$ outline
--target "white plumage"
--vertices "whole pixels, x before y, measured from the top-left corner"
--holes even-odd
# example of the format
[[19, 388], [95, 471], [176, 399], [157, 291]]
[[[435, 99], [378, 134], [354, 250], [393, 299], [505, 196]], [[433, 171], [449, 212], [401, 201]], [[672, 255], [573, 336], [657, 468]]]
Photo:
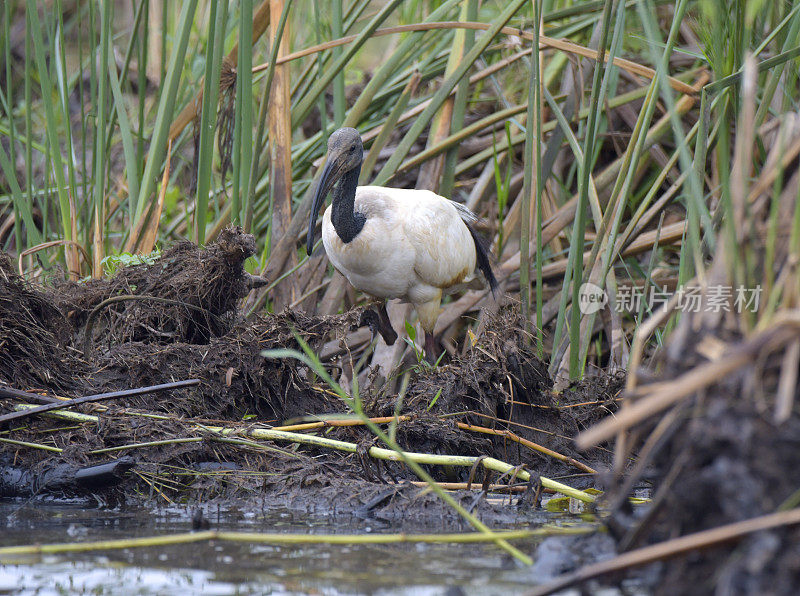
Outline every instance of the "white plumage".
[[475, 279], [476, 251], [473, 238], [454, 203], [429, 191], [397, 189], [369, 186], [357, 187], [355, 199], [355, 210], [367, 217], [362, 231], [350, 242], [345, 244], [339, 237], [331, 221], [331, 206], [324, 213], [322, 228], [323, 243], [330, 260], [355, 288], [378, 298], [396, 298], [418, 305], [440, 299], [443, 290], [455, 291], [458, 287]]
[[[476, 274], [476, 263], [483, 271], [494, 290], [496, 283], [483, 248], [469, 225], [476, 218], [467, 208], [427, 190], [396, 189], [373, 186], [355, 187], [361, 160], [361, 141], [354, 129], [342, 129], [332, 135], [329, 145], [328, 162], [321, 178], [309, 227], [308, 247], [313, 246], [313, 228], [319, 206], [338, 175], [344, 178], [335, 190], [333, 204], [325, 210], [322, 225], [323, 243], [331, 263], [357, 289], [377, 298], [402, 300], [415, 306], [426, 335], [426, 352], [431, 351], [434, 326], [439, 313], [442, 295], [468, 287], [481, 288], [485, 282]], [[349, 157], [353, 152], [351, 143], [356, 146], [356, 157]]]

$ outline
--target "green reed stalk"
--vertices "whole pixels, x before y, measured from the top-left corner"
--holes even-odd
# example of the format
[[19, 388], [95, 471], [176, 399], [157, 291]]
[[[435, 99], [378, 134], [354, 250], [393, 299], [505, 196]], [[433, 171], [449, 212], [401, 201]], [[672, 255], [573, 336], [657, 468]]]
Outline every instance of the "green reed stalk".
[[212, 166], [214, 147], [214, 141], [217, 119], [217, 109], [221, 69], [224, 52], [225, 33], [228, 13], [228, 1], [211, 0], [203, 93], [203, 101], [201, 113], [197, 181], [194, 215], [194, 237], [197, 244], [204, 244], [205, 238], [209, 195], [213, 180]]
[[[183, 71], [185, 54], [198, 0], [188, 0], [182, 4], [178, 27], [174, 36], [175, 42], [173, 46], [163, 84], [160, 88], [162, 92], [159, 98], [157, 113], [139, 194], [133, 209], [135, 215], [131, 222], [131, 231], [143, 215], [147, 202], [156, 187], [156, 182], [161, 171], [166, 150], [167, 139], [172, 117], [174, 113], [179, 82]], [[165, 13], [169, 4], [164, 5]]]
[[231, 220], [233, 224], [241, 224], [246, 218], [245, 214], [251, 207], [252, 203], [247, 195], [252, 166], [253, 140], [252, 45], [252, 24], [253, 0], [241, 0], [239, 27], [239, 48], [236, 78], [235, 121], [233, 148], [232, 192], [231, 196], [232, 206]]
[[498, 33], [523, 5], [527, 0], [513, 0], [493, 22], [492, 25], [480, 39], [463, 58], [451, 76], [444, 80], [426, 108], [417, 118], [398, 146], [394, 153], [384, 166], [375, 181], [375, 185], [384, 185], [392, 176], [413, 145], [457, 84], [466, 74], [472, 66], [477, 58], [488, 46]]

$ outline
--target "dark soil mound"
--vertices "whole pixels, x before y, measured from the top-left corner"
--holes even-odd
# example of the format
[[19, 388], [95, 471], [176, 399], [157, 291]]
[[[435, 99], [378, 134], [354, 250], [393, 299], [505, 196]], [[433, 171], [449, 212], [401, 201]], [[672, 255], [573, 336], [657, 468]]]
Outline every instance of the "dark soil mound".
[[[721, 346], [712, 336], [725, 336], [728, 355], [744, 349], [757, 354], [748, 364], [718, 378], [706, 378], [704, 387], [659, 419], [642, 425], [640, 436], [655, 442], [647, 478], [654, 484], [653, 506], [642, 519], [632, 522], [619, 486], [610, 491], [622, 508], [613, 515], [620, 546], [626, 550], [798, 506], [800, 483], [800, 417], [796, 387], [792, 387], [795, 406], [786, 420], [776, 420], [776, 400], [785, 344], [800, 336], [796, 327], [776, 325], [774, 331], [761, 332], [761, 340], [745, 338], [729, 328], [704, 329], [688, 316], [659, 360], [663, 381], [678, 384], [682, 375], [708, 360], [709, 345]], [[784, 528], [747, 536], [734, 546], [722, 545], [663, 563], [656, 593], [794, 594], [800, 583], [800, 529]], [[656, 433], [652, 430], [657, 421], [661, 425]]]
[[253, 415], [258, 420], [274, 423], [309, 414], [344, 411], [339, 399], [315, 389], [307, 369], [291, 359], [266, 359], [260, 354], [263, 350], [279, 348], [301, 349], [292, 332], [297, 334], [314, 349], [318, 349], [329, 336], [347, 332], [359, 313], [319, 318], [288, 312], [276, 315], [260, 316], [248, 321], [240, 321], [225, 336], [212, 338], [207, 344], [174, 343], [166, 345], [130, 342], [115, 346], [98, 359], [98, 378], [106, 388], [115, 387], [121, 382], [127, 386], [136, 387], [163, 383], [166, 379], [199, 378], [201, 386], [172, 391], [169, 399], [154, 403], [152, 395], [129, 400], [130, 406], [182, 416], [234, 420]]
[[19, 387], [50, 387], [56, 389], [67, 389], [75, 386], [75, 374], [86, 370], [77, 353], [70, 349], [71, 334], [69, 325], [61, 310], [43, 292], [28, 285], [15, 271], [11, 260], [5, 253], [0, 253], [0, 381], [9, 385]]
[[[16, 420], [10, 438], [42, 447], [37, 449], [3, 442], [0, 448], [0, 494], [63, 494], [104, 492], [104, 498], [204, 499], [271, 495], [280, 503], [293, 502], [312, 491], [343, 492], [349, 485], [361, 487], [357, 499], [363, 506], [387, 490], [384, 483], [417, 479], [399, 462], [377, 464], [360, 452], [375, 442], [372, 433], [364, 426], [334, 426], [310, 432], [359, 445], [358, 453], [343, 453], [316, 446], [251, 439], [250, 429], [263, 429], [294, 419], [347, 418], [350, 408], [305, 363], [293, 358], [264, 358], [264, 349], [302, 350], [302, 343], [318, 354], [324, 345], [336, 345], [359, 326], [364, 309], [319, 318], [293, 311], [242, 318], [236, 306], [254, 284], [242, 266], [255, 247], [252, 237], [233, 227], [205, 249], [181, 242], [151, 263], [128, 266], [109, 279], [64, 284], [42, 291], [28, 287], [13, 271], [6, 257], [0, 291], [1, 324], [15, 358], [0, 359], [0, 379], [18, 389], [63, 392], [76, 396], [150, 386], [187, 379], [198, 379], [200, 384], [70, 408], [96, 418], [78, 420], [36, 416]], [[537, 359], [521, 331], [517, 312], [502, 310], [468, 352], [437, 368], [414, 370], [402, 400], [396, 439], [408, 451], [454, 455], [492, 456], [544, 476], [569, 475], [579, 472], [572, 462], [554, 459], [519, 443], [524, 440], [580, 460], [570, 441], [573, 434], [614, 406], [621, 379], [592, 380], [555, 396], [545, 366]], [[387, 386], [372, 386], [363, 396], [369, 416], [392, 416], [399, 398]], [[475, 474], [468, 468], [429, 467], [429, 471], [440, 480], [465, 481]], [[16, 408], [19, 398], [0, 398], [0, 415]], [[344, 360], [324, 363], [335, 380], [341, 376]], [[594, 462], [607, 460], [607, 451], [594, 450]], [[91, 489], [74, 478], [92, 479]]]
[[205, 248], [200, 248], [190, 242], [182, 242], [165, 252], [153, 263], [123, 267], [111, 278], [79, 283], [71, 282], [59, 284], [50, 294], [55, 306], [64, 312], [76, 331], [83, 331], [92, 314], [102, 317], [104, 324], [93, 324], [89, 330], [91, 343], [98, 347], [133, 342], [168, 344], [178, 342], [202, 344], [229, 331], [235, 321], [237, 302], [250, 291], [249, 280], [243, 269], [243, 262], [255, 253], [255, 239], [238, 228], [228, 228], [221, 233], [218, 241]]
[[[561, 394], [552, 393], [553, 383], [543, 362], [536, 357], [533, 346], [526, 341], [518, 313], [512, 309], [505, 309], [490, 321], [477, 346], [466, 354], [456, 357], [446, 366], [426, 370], [409, 384], [403, 410], [434, 416], [460, 412], [459, 421], [477, 426], [510, 431], [554, 451], [572, 456], [576, 453], [573, 442], [574, 435], [604, 415], [617, 409], [615, 400], [624, 385], [624, 377], [596, 377], [573, 385]], [[484, 442], [491, 442], [491, 456], [508, 461], [524, 462], [544, 476], [567, 473], [561, 463], [504, 438], [484, 435]], [[457, 446], [461, 452], [472, 454], [470, 445], [454, 443], [447, 433], [431, 429], [422, 445], [435, 452], [451, 452]], [[382, 395], [374, 401], [370, 414], [377, 416], [393, 415], [396, 396]], [[608, 452], [597, 449], [579, 458], [601, 466], [608, 462]], [[464, 441], [464, 433], [456, 433]]]

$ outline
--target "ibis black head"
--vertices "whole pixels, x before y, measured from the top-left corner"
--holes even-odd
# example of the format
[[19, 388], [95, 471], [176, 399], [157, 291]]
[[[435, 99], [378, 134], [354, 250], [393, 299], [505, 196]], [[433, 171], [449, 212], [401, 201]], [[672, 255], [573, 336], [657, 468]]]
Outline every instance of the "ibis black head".
[[346, 174], [354, 171], [359, 172], [363, 158], [363, 145], [360, 135], [356, 129], [350, 128], [341, 128], [332, 133], [328, 140], [328, 147], [326, 161], [321, 174], [314, 194], [307, 236], [307, 254], [311, 255], [313, 250], [315, 225], [318, 212], [327, 195], [336, 183]]

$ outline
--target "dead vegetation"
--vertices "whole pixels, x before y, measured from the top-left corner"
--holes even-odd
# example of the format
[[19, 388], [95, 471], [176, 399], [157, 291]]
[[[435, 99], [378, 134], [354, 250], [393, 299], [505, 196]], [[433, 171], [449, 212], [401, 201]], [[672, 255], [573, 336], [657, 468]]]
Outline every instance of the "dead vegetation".
[[[299, 499], [295, 492], [327, 486], [329, 491], [347, 491], [345, 483], [368, 475], [363, 494], [372, 494], [385, 482], [414, 478], [402, 464], [369, 464], [362, 455], [340, 455], [312, 445], [299, 449], [253, 440], [253, 429], [276, 427], [293, 420], [343, 419], [344, 425], [332, 421], [322, 436], [370, 447], [372, 434], [363, 426], [346, 424], [353, 411], [319, 378], [296, 360], [264, 358], [261, 351], [278, 348], [300, 349], [299, 338], [317, 352], [328, 352], [327, 366], [340, 379], [361, 351], [333, 349], [358, 333], [363, 309], [321, 318], [290, 311], [244, 319], [235, 307], [250, 283], [242, 265], [252, 250], [252, 237], [233, 227], [204, 250], [182, 242], [151, 263], [127, 266], [108, 279], [36, 290], [6, 266], [3, 304], [18, 304], [24, 297], [41, 333], [24, 335], [32, 367], [49, 371], [51, 354], [71, 354], [54, 368], [68, 377], [60, 383], [22, 376], [13, 361], [0, 368], [0, 379], [7, 385], [62, 395], [83, 395], [195, 378], [200, 384], [73, 408], [90, 418], [30, 417], [14, 420], [13, 442], [2, 444], [3, 464], [18, 481], [5, 483], [3, 494], [84, 494], [99, 490], [64, 480], [70, 474], [119, 460], [125, 463], [117, 477], [112, 474], [104, 491], [118, 499], [192, 500], [267, 495], [279, 489], [285, 500]], [[572, 473], [581, 462], [568, 437], [614, 405], [621, 378], [607, 386], [599, 401], [593, 385], [581, 385], [557, 397], [545, 369], [528, 345], [514, 311], [503, 311], [488, 324], [485, 333], [467, 352], [434, 369], [421, 368], [409, 376], [396, 437], [404, 450], [433, 454], [494, 457], [551, 476]], [[367, 413], [375, 419], [392, 416], [398, 397], [391, 382], [369, 386], [363, 395]], [[4, 396], [0, 401], [6, 413], [19, 407], [20, 397]], [[439, 477], [464, 481], [475, 474], [467, 470]], [[607, 451], [595, 450], [594, 460], [607, 460]], [[320, 485], [321, 468], [329, 479]], [[553, 460], [548, 449], [563, 457]]]
[[[607, 479], [605, 503], [610, 515], [608, 523], [621, 554], [616, 559], [592, 565], [536, 591], [540, 595], [583, 581], [659, 561], [663, 563], [654, 571], [654, 593], [792, 594], [796, 591], [800, 574], [800, 426], [798, 372], [800, 365], [800, 279], [797, 273], [797, 234], [775, 216], [796, 207], [797, 165], [791, 167], [792, 192], [770, 197], [766, 178], [789, 175], [789, 171], [762, 170], [751, 184], [749, 177], [754, 149], [752, 136], [738, 134], [730, 178], [737, 183], [732, 217], [724, 221], [717, 238], [720, 248], [709, 265], [691, 284], [698, 288], [696, 306], [687, 309], [676, 297], [636, 330], [631, 353], [631, 365], [620, 409], [614, 417], [604, 419], [577, 436], [577, 445], [583, 449], [615, 440], [614, 466]], [[739, 124], [742, 131], [753, 130], [755, 66], [750, 61], [743, 72], [744, 103]], [[789, 117], [766, 133], [772, 164], [778, 163], [782, 136], [796, 134], [795, 118]], [[670, 320], [675, 325], [663, 349], [646, 359], [644, 354], [650, 334]], [[652, 503], [645, 510], [632, 508], [628, 499], [634, 487], [649, 483], [653, 489]], [[754, 288], [760, 301], [742, 310], [736, 288]], [[776, 235], [772, 243], [766, 241], [770, 229]]]
[[50, 387], [61, 389], [74, 387], [73, 372], [81, 370], [83, 363], [70, 348], [71, 336], [69, 325], [63, 313], [42, 290], [30, 287], [16, 272], [8, 255], [0, 252], [0, 380], [14, 387]]
[[[133, 342], [202, 344], [229, 331], [238, 316], [237, 304], [251, 289], [243, 268], [244, 261], [256, 252], [255, 237], [242, 233], [240, 228], [230, 228], [222, 232], [217, 242], [204, 249], [189, 242], [182, 242], [166, 251], [153, 263], [121, 268], [113, 277], [93, 280], [84, 283], [68, 282], [57, 284], [50, 293], [51, 300], [66, 316], [76, 332], [87, 333], [91, 344], [108, 346]], [[96, 316], [102, 323], [95, 323]]]

